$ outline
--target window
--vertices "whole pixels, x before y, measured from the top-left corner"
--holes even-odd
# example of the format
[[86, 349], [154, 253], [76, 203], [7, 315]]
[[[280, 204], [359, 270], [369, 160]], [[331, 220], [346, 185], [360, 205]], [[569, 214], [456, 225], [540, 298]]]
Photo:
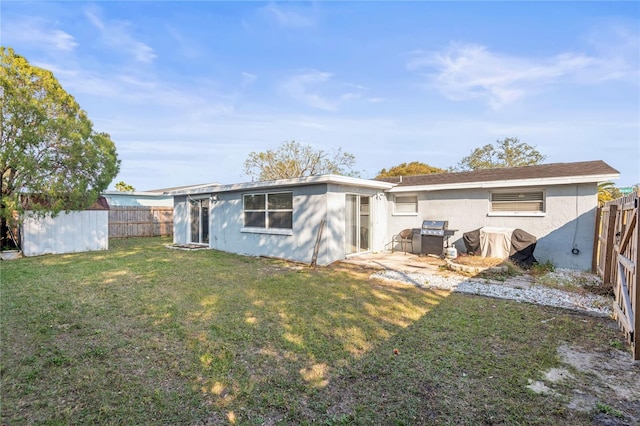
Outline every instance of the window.
[[395, 205], [394, 214], [417, 214], [418, 210], [418, 199], [417, 195], [404, 195], [400, 196], [396, 195], [395, 198]]
[[538, 214], [545, 212], [544, 205], [544, 191], [515, 191], [513, 192], [499, 192], [491, 193], [491, 212], [501, 214], [537, 213]]
[[282, 192], [283, 193], [247, 194], [244, 195], [244, 227], [263, 228], [292, 229], [292, 192]]

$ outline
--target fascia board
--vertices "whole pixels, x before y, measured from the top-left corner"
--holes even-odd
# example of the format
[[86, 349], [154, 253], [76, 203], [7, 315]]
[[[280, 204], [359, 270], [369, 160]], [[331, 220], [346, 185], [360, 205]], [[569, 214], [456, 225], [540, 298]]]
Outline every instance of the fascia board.
[[308, 185], [313, 184], [333, 184], [348, 185], [366, 188], [373, 188], [383, 190], [389, 189], [397, 184], [356, 178], [337, 175], [320, 175], [300, 178], [266, 181], [251, 182], [225, 185], [213, 185], [168, 192], [167, 195], [192, 195], [206, 193], [215, 193], [245, 191], [250, 190], [279, 188], [283, 188]]
[[579, 176], [548, 178], [526, 179], [476, 182], [467, 182], [447, 184], [429, 185], [401, 186], [397, 186], [386, 191], [392, 193], [431, 191], [465, 189], [476, 189], [499, 188], [516, 187], [539, 186], [560, 185], [582, 183], [594, 183], [610, 181], [619, 178], [619, 174], [603, 174], [599, 175]]
[[105, 191], [100, 195], [107, 196], [119, 196], [123, 195], [128, 196], [138, 196], [158, 198], [165, 198], [169, 196], [164, 193], [153, 192], [137, 191]]

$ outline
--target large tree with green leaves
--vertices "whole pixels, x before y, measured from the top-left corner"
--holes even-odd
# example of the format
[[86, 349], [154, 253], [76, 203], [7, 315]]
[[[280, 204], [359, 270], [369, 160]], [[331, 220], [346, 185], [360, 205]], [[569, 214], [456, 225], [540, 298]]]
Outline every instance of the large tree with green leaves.
[[376, 177], [375, 179], [402, 176], [410, 176], [448, 172], [446, 170], [431, 166], [418, 161], [407, 163], [402, 163], [388, 169], [383, 168]]
[[245, 163], [245, 173], [253, 179], [258, 181], [305, 177], [326, 174], [336, 174], [356, 177], [358, 173], [352, 170], [355, 163], [355, 156], [339, 149], [329, 152], [314, 149], [309, 145], [304, 145], [294, 141], [283, 142], [276, 150], [268, 150], [264, 152], [251, 152]]
[[539, 164], [547, 158], [534, 147], [522, 142], [516, 137], [509, 137], [502, 140], [497, 140], [495, 144], [488, 144], [480, 148], [473, 150], [470, 155], [463, 158], [453, 169], [459, 171], [466, 171], [497, 168], [526, 166]]
[[2, 178], [0, 203], [1, 237], [5, 241], [7, 221], [20, 220], [26, 207], [38, 216], [85, 208], [93, 204], [118, 173], [120, 162], [117, 157], [115, 145], [108, 134], [94, 131], [92, 123], [73, 97], [65, 91], [50, 71], [31, 65], [25, 58], [17, 54], [10, 48], [0, 47], [0, 97], [2, 114], [0, 124], [0, 171]]

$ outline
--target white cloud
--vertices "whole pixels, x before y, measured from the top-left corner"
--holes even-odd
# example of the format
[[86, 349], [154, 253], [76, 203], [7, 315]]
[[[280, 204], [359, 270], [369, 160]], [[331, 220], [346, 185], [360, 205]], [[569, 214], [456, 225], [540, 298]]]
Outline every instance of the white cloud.
[[587, 56], [567, 53], [540, 60], [498, 54], [490, 51], [486, 47], [474, 44], [452, 45], [445, 52], [427, 53], [414, 53], [414, 57], [407, 64], [408, 70], [417, 71], [427, 68], [434, 71], [427, 75], [431, 86], [453, 100], [464, 100], [478, 98], [485, 99], [492, 108], [497, 109], [538, 91], [544, 86], [552, 84], [593, 67], [596, 60]]
[[85, 15], [89, 21], [95, 28], [99, 30], [103, 39], [105, 44], [119, 51], [123, 51], [134, 57], [138, 62], [148, 63], [152, 62], [157, 56], [152, 48], [146, 44], [134, 38], [130, 33], [130, 25], [128, 22], [116, 21], [105, 21], [98, 16], [99, 12], [94, 9], [85, 11]]
[[589, 45], [594, 49], [595, 53], [600, 59], [598, 68], [594, 69], [586, 78], [597, 81], [623, 80], [637, 85], [640, 81], [640, 36], [636, 23], [635, 27], [617, 23], [606, 23], [596, 27], [591, 31], [587, 38]]
[[410, 71], [424, 72], [430, 87], [441, 92], [446, 97], [453, 100], [481, 99], [487, 102], [492, 108], [497, 109], [540, 91], [554, 84], [568, 83], [596, 84], [607, 79], [617, 79], [622, 76], [614, 70], [627, 71], [627, 67], [608, 58], [577, 53], [562, 53], [548, 58], [532, 58], [513, 56], [493, 52], [484, 46], [473, 44], [452, 44], [447, 50], [440, 52], [411, 52], [407, 67]]
[[2, 36], [5, 43], [14, 44], [22, 43], [33, 46], [37, 46], [58, 51], [67, 52], [73, 51], [78, 45], [73, 36], [64, 31], [52, 28], [52, 25], [43, 19], [32, 17], [17, 17], [3, 21]]
[[241, 75], [242, 79], [241, 86], [244, 87], [252, 85], [257, 79], [257, 76], [253, 74], [246, 72], [242, 72]]
[[304, 73], [296, 75], [291, 77], [282, 84], [282, 89], [291, 97], [312, 107], [330, 111], [336, 110], [338, 106], [338, 102], [329, 99], [320, 93], [318, 87], [323, 85], [328, 82], [332, 78], [332, 74], [327, 72], [322, 72], [314, 70], [310, 70]]
[[303, 13], [300, 8], [295, 9], [291, 6], [283, 7], [282, 5], [278, 6], [272, 3], [271, 3], [261, 9], [268, 17], [276, 22], [279, 26], [287, 28], [308, 28], [316, 26], [316, 18], [312, 15]]
[[332, 73], [315, 70], [307, 70], [299, 74], [291, 76], [279, 85], [282, 91], [290, 97], [311, 107], [329, 111], [336, 111], [345, 102], [362, 98], [363, 94], [368, 88], [362, 86], [335, 80]]

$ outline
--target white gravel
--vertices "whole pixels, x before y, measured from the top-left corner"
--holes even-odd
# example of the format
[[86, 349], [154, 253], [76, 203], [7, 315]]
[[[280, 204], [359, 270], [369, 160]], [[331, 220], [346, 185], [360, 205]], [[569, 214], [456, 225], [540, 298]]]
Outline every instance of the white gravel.
[[[611, 316], [613, 299], [588, 293], [581, 294], [569, 291], [565, 291], [525, 282], [520, 286], [521, 277], [516, 277], [503, 282], [459, 276], [445, 276], [433, 274], [411, 273], [406, 273], [393, 270], [385, 270], [373, 274], [372, 278], [398, 281], [422, 288], [448, 290], [458, 292], [519, 301], [583, 311], [602, 316]], [[571, 280], [585, 282], [580, 272], [567, 270], [558, 270], [548, 277], [564, 284]], [[587, 281], [594, 279], [591, 274], [587, 274]]]

